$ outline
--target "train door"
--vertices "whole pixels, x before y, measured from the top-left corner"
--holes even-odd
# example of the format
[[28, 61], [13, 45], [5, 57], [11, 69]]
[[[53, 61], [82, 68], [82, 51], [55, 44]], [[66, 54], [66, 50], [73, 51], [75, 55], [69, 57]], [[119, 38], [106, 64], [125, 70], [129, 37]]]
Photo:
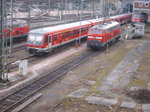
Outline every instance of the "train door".
[[52, 35], [49, 35], [47, 39], [48, 43], [48, 48], [50, 48], [52, 44]]

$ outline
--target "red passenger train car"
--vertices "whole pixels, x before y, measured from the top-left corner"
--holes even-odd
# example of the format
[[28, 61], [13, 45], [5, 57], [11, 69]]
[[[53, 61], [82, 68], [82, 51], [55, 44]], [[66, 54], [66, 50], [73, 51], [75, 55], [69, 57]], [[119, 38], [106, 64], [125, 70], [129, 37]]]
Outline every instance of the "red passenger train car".
[[[104, 22], [103, 18], [99, 18], [99, 19], [88, 20], [80, 22], [69, 23], [67, 24], [54, 26], [43, 28], [36, 29], [29, 32], [29, 35], [27, 41], [27, 49], [29, 53], [34, 54], [40, 54], [47, 53], [51, 51], [55, 48], [57, 47], [73, 41], [78, 39], [81, 38], [87, 37], [88, 31], [89, 29], [95, 25], [100, 24], [98, 23]], [[105, 21], [109, 21], [114, 20], [121, 22], [119, 23], [125, 23], [131, 20], [132, 15], [130, 14], [123, 14], [121, 15], [113, 16]]]
[[147, 23], [148, 21], [148, 14], [146, 13], [141, 13], [137, 14], [133, 14], [132, 19], [132, 23], [142, 22], [143, 23]]
[[119, 22], [113, 21], [108, 21], [110, 22], [106, 22], [102, 24], [96, 25], [95, 26], [90, 28], [88, 33], [87, 42], [87, 46], [92, 49], [100, 49], [104, 47], [109, 43], [114, 42], [120, 38], [121, 32], [121, 27]]
[[26, 21], [22, 20], [13, 20], [13, 25], [12, 23], [13, 27], [13, 29], [11, 32], [11, 22], [9, 21], [7, 21], [7, 23], [5, 27], [7, 28], [2, 32], [4, 33], [4, 37], [8, 39], [9, 41], [9, 37], [12, 36], [13, 40], [19, 40], [17, 39], [21, 40], [19, 39], [23, 40], [27, 38], [24, 37], [27, 36], [29, 31], [29, 27]]

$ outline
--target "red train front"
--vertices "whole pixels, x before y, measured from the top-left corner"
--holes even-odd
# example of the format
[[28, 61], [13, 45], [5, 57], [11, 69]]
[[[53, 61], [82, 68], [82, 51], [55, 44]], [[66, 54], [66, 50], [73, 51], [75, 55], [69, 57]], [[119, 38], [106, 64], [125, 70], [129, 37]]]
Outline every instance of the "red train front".
[[148, 15], [145, 13], [139, 13], [137, 14], [133, 14], [132, 18], [132, 22], [135, 23], [139, 22], [146, 23], [147, 23], [148, 19]]
[[99, 49], [105, 47], [107, 44], [112, 42], [118, 40], [121, 34], [121, 30], [120, 23], [119, 23], [115, 21], [111, 21], [103, 24], [100, 24], [90, 28], [88, 34], [87, 42], [87, 46], [93, 49]]

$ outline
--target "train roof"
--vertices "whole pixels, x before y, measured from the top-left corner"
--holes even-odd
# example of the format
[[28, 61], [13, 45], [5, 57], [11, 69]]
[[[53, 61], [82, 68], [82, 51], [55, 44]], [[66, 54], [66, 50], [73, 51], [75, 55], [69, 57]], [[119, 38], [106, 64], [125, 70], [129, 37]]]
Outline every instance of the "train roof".
[[98, 22], [103, 20], [101, 17], [100, 19], [96, 19], [84, 21], [81, 21], [81, 23], [79, 22], [77, 22], [65, 24], [54, 26], [42, 28], [36, 29], [29, 32], [29, 33], [33, 33], [44, 34], [48, 32], [53, 32], [61, 30], [63, 30], [65, 29], [63, 28], [68, 29], [75, 27], [78, 27], [93, 23], [94, 22]]
[[[65, 27], [66, 30], [74, 27], [78, 27], [93, 23], [100, 22], [98, 21], [103, 21], [103, 18], [99, 18], [97, 19], [88, 20], [84, 21], [71, 23], [64, 24], [55, 26], [53, 26], [42, 28], [35, 29], [30, 31], [29, 33], [34, 34], [44, 34], [50, 32], [55, 32], [60, 30], [64, 30]], [[120, 15], [112, 16], [110, 19], [116, 18], [120, 16], [124, 16], [128, 14], [122, 14]]]
[[104, 30], [112, 27], [118, 25], [120, 25], [120, 23], [115, 21], [108, 21], [110, 22], [106, 22], [103, 24], [99, 24], [92, 27], [91, 30], [92, 28], [103, 29]]

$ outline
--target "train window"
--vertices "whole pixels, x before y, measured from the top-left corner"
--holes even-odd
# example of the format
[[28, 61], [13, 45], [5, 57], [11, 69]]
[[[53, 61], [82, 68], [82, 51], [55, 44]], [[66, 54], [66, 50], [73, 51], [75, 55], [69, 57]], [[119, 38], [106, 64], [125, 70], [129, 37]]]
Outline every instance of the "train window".
[[74, 30], [73, 33], [73, 35], [76, 35], [76, 30]]
[[29, 34], [28, 38], [28, 42], [29, 40], [30, 42], [35, 40], [35, 35]]
[[53, 36], [49, 35], [48, 37], [49, 39], [49, 43], [51, 43], [51, 37]]
[[72, 35], [72, 31], [70, 31], [70, 38]]
[[42, 41], [42, 39], [40, 35], [37, 35], [36, 38], [37, 43], [38, 42]]
[[86, 27], [86, 31], [88, 31], [88, 27]]
[[62, 34], [62, 38], [64, 39], [65, 38], [65, 34], [63, 32]]
[[79, 34], [79, 29], [78, 30], [77, 28], [76, 33]]
[[84, 32], [84, 28], [81, 28], [81, 32]]
[[56, 35], [54, 35], [54, 41], [56, 41], [58, 36]]
[[69, 32], [66, 32], [66, 37], [69, 37]]
[[87, 31], [85, 30], [87, 29], [83, 28], [83, 32]]
[[81, 28], [81, 32], [85, 32], [86, 30], [86, 28]]
[[38, 36], [37, 34], [36, 39], [35, 41], [36, 45], [41, 45], [42, 44], [43, 36], [39, 35]]
[[106, 33], [108, 33], [112, 31], [112, 29], [110, 28], [106, 30]]

